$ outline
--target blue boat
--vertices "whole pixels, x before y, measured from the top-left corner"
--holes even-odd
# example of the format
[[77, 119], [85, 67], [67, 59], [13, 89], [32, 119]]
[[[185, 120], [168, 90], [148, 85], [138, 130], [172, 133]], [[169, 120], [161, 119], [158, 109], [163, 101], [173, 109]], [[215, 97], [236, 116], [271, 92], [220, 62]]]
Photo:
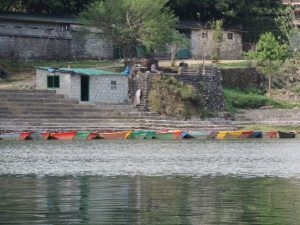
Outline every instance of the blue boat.
[[19, 140], [20, 138], [20, 134], [18, 133], [1, 133], [0, 136], [0, 140]]
[[263, 136], [263, 132], [261, 131], [254, 131], [253, 134], [248, 138], [262, 138]]

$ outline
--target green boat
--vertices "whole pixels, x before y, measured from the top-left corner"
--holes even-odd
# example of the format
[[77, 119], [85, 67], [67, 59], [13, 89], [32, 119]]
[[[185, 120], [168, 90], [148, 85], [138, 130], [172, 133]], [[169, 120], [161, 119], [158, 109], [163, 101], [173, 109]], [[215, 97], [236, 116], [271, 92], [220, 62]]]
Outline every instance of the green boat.
[[87, 140], [87, 139], [91, 133], [91, 131], [79, 131], [76, 133], [76, 137], [75, 135], [74, 140]]
[[148, 131], [134, 131], [136, 132], [132, 132], [128, 138], [129, 139], [152, 139], [154, 137], [155, 133], [156, 132]]
[[172, 132], [166, 131], [168, 132], [157, 132], [154, 137], [155, 139], [168, 140], [177, 140], [182, 138], [182, 135], [181, 137], [182, 132], [180, 131], [170, 131]]
[[155, 133], [157, 132], [151, 131], [147, 131], [146, 133], [148, 134], [146, 134], [144, 139], [153, 139], [155, 137]]

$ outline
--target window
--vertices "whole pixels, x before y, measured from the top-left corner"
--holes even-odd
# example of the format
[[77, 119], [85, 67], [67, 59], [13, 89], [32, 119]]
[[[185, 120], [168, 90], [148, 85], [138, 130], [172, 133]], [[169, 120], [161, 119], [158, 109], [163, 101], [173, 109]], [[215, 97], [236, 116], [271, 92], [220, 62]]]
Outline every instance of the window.
[[205, 32], [202, 33], [202, 38], [208, 38], [208, 34]]
[[48, 76], [47, 79], [47, 87], [50, 88], [58, 88], [60, 87], [60, 83], [59, 76]]
[[228, 40], [233, 40], [233, 33], [228, 33], [227, 36]]
[[32, 29], [40, 29], [37, 27], [29, 27]]
[[115, 81], [111, 81], [111, 90], [116, 90], [117, 88], [117, 82]]

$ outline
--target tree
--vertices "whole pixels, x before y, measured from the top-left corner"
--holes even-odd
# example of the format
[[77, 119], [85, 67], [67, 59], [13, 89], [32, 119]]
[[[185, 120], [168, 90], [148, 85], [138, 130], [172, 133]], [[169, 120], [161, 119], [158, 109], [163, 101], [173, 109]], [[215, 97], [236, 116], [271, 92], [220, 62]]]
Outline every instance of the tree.
[[279, 42], [273, 34], [269, 32], [261, 35], [261, 36], [254, 52], [250, 52], [247, 54], [249, 58], [254, 59], [255, 59], [261, 64], [262, 68], [261, 67], [262, 72], [268, 74], [268, 94], [270, 98], [271, 96], [271, 82], [272, 74], [275, 74], [278, 69], [278, 68], [275, 63], [281, 62], [279, 61], [283, 62], [289, 57], [289, 53], [288, 46], [285, 44], [280, 44]]
[[0, 3], [0, 12], [21, 12], [25, 13], [46, 14], [77, 14], [83, 10], [87, 4], [88, 4], [94, 1], [95, 0], [20, 0], [1, 0]]
[[168, 5], [173, 9], [175, 13], [180, 19], [187, 20], [200, 20], [206, 22], [212, 20], [216, 20], [223, 19], [225, 23], [232, 23], [241, 24], [243, 21], [253, 17], [274, 15], [278, 8], [282, 6], [281, 0], [200, 0], [169, 0]]
[[165, 5], [167, 0], [112, 0], [108, 1], [97, 1], [91, 4], [86, 10], [81, 13], [82, 22], [89, 27], [97, 28], [102, 31], [102, 35], [112, 40], [117, 46], [122, 48], [126, 57], [131, 58], [135, 50], [136, 46], [144, 46], [149, 50], [159, 49], [163, 47], [172, 40], [176, 19], [172, 12]]
[[180, 49], [189, 47], [190, 40], [183, 34], [178, 32], [179, 31], [174, 30], [173, 34], [172, 35], [170, 44], [171, 58], [171, 65], [174, 66], [175, 66], [175, 58], [177, 53]]
[[211, 58], [214, 62], [218, 62], [220, 57], [220, 53], [223, 37], [223, 20], [218, 20], [214, 22], [212, 26], [213, 28], [213, 41], [214, 43], [213, 50]]
[[291, 43], [294, 32], [295, 34], [298, 30], [298, 29], [294, 22], [296, 20], [295, 16], [294, 11], [291, 6], [286, 8], [281, 10], [280, 9], [277, 13], [277, 17], [275, 20], [276, 24], [280, 30], [282, 34], [284, 39], [287, 41], [289, 46], [291, 46]]

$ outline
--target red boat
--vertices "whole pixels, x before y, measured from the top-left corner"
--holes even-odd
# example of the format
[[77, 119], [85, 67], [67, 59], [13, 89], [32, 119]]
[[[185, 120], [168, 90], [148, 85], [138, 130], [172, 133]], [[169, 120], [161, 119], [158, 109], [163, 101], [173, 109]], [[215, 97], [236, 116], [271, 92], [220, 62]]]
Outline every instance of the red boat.
[[278, 132], [276, 131], [267, 131], [269, 132], [264, 132], [263, 135], [264, 138], [270, 138], [271, 139], [280, 137], [278, 136]]
[[91, 132], [86, 139], [87, 140], [97, 139], [98, 137], [98, 133], [96, 132]]
[[251, 138], [253, 134], [253, 131], [242, 131], [242, 133], [237, 137], [240, 138]]
[[20, 140], [30, 140], [31, 138], [30, 137], [33, 132], [21, 132], [19, 136]]
[[77, 132], [75, 131], [71, 131], [73, 132], [60, 132], [42, 133], [42, 135], [43, 139], [47, 140], [51, 139], [49, 140], [56, 140], [69, 141], [73, 140], [73, 139], [75, 136]]

